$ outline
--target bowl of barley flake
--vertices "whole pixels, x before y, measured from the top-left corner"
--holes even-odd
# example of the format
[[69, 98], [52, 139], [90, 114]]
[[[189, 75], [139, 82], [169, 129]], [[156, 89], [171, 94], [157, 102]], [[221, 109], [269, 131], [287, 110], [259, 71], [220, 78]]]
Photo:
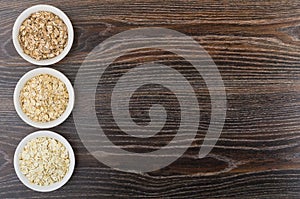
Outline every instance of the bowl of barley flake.
[[23, 11], [16, 20], [13, 29], [12, 35], [13, 43], [19, 55], [27, 61], [33, 64], [38, 65], [51, 65], [58, 62], [64, 58], [68, 53], [71, 49], [74, 37], [74, 33], [71, 21], [64, 12], [57, 8], [53, 6], [49, 5], [35, 5]]
[[75, 164], [75, 157], [74, 152], [71, 146], [67, 140], [63, 137], [55, 132], [42, 130], [43, 131], [37, 131], [28, 135], [21, 141], [16, 149], [14, 156], [14, 168], [17, 175], [19, 179], [24, 185], [33, 190], [40, 192], [48, 192], [53, 191], [58, 189], [68, 182], [72, 175], [74, 170]]

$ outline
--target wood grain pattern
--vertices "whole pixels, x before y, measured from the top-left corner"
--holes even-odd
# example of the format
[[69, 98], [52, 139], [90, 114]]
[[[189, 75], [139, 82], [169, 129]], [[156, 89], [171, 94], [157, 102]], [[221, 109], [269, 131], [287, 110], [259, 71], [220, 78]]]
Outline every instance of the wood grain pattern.
[[[36, 193], [26, 188], [18, 179], [13, 168], [13, 156], [15, 148], [22, 138], [36, 130], [22, 122], [15, 112], [12, 99], [15, 85], [23, 74], [36, 67], [22, 59], [13, 47], [11, 36], [13, 24], [19, 14], [28, 7], [46, 1], [18, 1], [13, 0], [0, 2], [0, 144], [0, 198], [142, 198], [300, 198], [300, 34], [300, 0], [248, 1], [244, 0], [222, 1], [207, 0], [199, 1], [135, 1], [127, 2], [119, 0], [93, 1], [53, 1], [45, 2], [61, 8], [70, 18], [73, 23], [75, 34], [74, 44], [68, 56], [52, 67], [62, 72], [74, 83], [76, 74], [81, 64], [90, 51], [105, 39], [122, 31], [140, 27], [163, 27], [176, 30], [192, 37], [203, 46], [218, 66], [226, 88], [228, 103], [227, 117], [222, 135], [213, 150], [206, 158], [198, 159], [197, 155], [210, 121], [210, 99], [204, 82], [190, 65], [174, 54], [151, 49], [137, 51], [116, 60], [117, 67], [110, 72], [117, 76], [137, 64], [149, 61], [159, 60], [174, 67], [186, 75], [195, 89], [201, 109], [201, 120], [198, 134], [192, 145], [182, 157], [169, 166], [158, 171], [144, 174], [123, 172], [114, 170], [97, 161], [84, 147], [77, 134], [72, 116], [65, 122], [52, 130], [60, 133], [69, 140], [75, 151], [77, 163], [75, 172], [69, 183], [59, 190], [49, 193]], [[106, 120], [107, 133], [115, 143], [128, 150], [139, 152], [156, 149], [167, 143], [177, 131], [179, 109], [169, 107], [171, 118], [165, 131], [150, 141], [132, 139], [118, 131], [107, 113], [109, 107], [105, 106], [106, 90], [98, 87], [96, 109], [98, 114], [102, 113]], [[132, 99], [132, 115], [137, 123], [146, 124], [149, 120], [146, 109], [158, 99], [161, 103], [176, 105], [176, 99], [166, 90], [147, 87], [140, 89]], [[114, 84], [110, 81], [106, 89]]]

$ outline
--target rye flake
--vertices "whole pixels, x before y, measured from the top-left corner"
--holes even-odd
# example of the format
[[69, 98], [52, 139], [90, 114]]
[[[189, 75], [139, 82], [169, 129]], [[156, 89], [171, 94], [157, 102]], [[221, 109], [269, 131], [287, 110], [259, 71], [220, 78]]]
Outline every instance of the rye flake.
[[43, 60], [52, 58], [58, 56], [63, 51], [67, 44], [68, 36], [67, 27], [61, 18], [51, 12], [45, 11], [40, 11], [30, 15], [27, 19], [25, 19], [20, 27], [19, 32], [18, 40], [22, 49], [24, 53], [36, 60]]

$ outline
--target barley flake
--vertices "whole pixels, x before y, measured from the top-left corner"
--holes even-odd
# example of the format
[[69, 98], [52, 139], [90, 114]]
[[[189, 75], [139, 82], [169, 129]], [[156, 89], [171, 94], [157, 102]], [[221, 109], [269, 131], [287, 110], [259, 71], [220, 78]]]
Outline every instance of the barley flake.
[[22, 151], [19, 155], [19, 165], [21, 173], [28, 179], [30, 183], [35, 184], [41, 186], [47, 186], [53, 184], [62, 180], [67, 173], [69, 169], [70, 163], [69, 154], [65, 146], [60, 142], [53, 138], [47, 137], [38, 137], [28, 142], [25, 146]]

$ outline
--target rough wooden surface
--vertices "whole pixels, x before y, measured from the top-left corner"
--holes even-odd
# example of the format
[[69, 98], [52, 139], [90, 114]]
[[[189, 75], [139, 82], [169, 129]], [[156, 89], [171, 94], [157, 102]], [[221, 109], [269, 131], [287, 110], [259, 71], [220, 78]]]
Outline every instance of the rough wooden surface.
[[[202, 79], [178, 57], [169, 53], [152, 50], [133, 53], [121, 66], [128, 67], [130, 62], [137, 63], [147, 60], [162, 60], [178, 68], [188, 75], [196, 87], [198, 97], [203, 111], [198, 134], [195, 141], [183, 156], [171, 165], [158, 171], [142, 174], [116, 171], [99, 162], [88, 153], [77, 135], [72, 116], [64, 123], [52, 130], [60, 133], [69, 140], [75, 151], [77, 163], [74, 174], [69, 183], [57, 191], [45, 194], [33, 192], [25, 187], [18, 179], [14, 171], [12, 161], [15, 148], [23, 137], [36, 130], [22, 122], [15, 112], [13, 105], [13, 92], [18, 79], [26, 72], [37, 67], [23, 60], [17, 53], [12, 44], [11, 34], [14, 21], [23, 10], [31, 6], [46, 1], [21, 1], [12, 0], [0, 2], [0, 159], [0, 198], [64, 198], [103, 198], [107, 197], [124, 198], [144, 197], [155, 198], [300, 198], [300, 53], [300, 0], [250, 1], [246, 0], [222, 1], [133, 1], [129, 3], [117, 0], [95, 1], [52, 1], [48, 3], [61, 8], [70, 18], [73, 23], [75, 34], [75, 40], [71, 51], [67, 57], [52, 67], [64, 73], [73, 83], [78, 69], [89, 52], [102, 41], [117, 33], [134, 28], [143, 27], [165, 27], [179, 31], [192, 37], [202, 45], [211, 56], [220, 70], [226, 89], [228, 101], [227, 117], [222, 135], [211, 153], [205, 159], [198, 159], [197, 155], [209, 122], [210, 106], [208, 92]], [[159, 99], [162, 95], [151, 88], [143, 87], [132, 99], [132, 112], [137, 123], [147, 123], [149, 118], [138, 110], [154, 102], [142, 95], [147, 91], [151, 99]], [[118, 140], [113, 125], [106, 134], [112, 134], [113, 142], [129, 150], [153, 150], [158, 146], [163, 146], [164, 142], [158, 139], [140, 142], [136, 140], [130, 142], [130, 138]], [[169, 124], [164, 141], [168, 141], [178, 126], [178, 109], [170, 108], [174, 116]], [[173, 95], [163, 95], [162, 104], [177, 104]], [[101, 91], [96, 105], [101, 106]]]

